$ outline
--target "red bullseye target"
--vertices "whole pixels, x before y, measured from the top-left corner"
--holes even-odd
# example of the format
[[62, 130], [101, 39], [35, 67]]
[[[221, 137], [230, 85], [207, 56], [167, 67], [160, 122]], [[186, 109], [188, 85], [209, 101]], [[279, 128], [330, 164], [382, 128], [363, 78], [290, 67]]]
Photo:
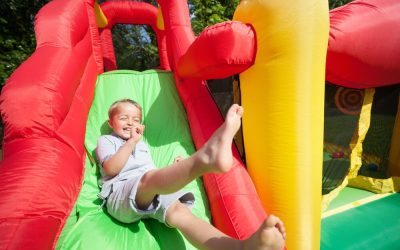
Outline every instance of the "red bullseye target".
[[335, 104], [340, 111], [345, 114], [350, 115], [357, 115], [360, 113], [363, 102], [364, 96], [364, 91], [362, 90], [354, 89], [350, 89], [342, 87], [341, 87], [336, 91], [335, 98]]

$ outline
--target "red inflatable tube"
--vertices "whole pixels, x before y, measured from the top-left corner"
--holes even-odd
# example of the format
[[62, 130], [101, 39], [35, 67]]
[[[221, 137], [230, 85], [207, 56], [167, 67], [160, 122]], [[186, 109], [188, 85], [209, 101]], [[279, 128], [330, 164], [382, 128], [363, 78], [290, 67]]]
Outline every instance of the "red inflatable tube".
[[106, 71], [115, 70], [117, 67], [112, 39], [111, 30], [115, 24], [141, 24], [148, 25], [152, 28], [156, 35], [158, 43], [158, 48], [160, 63], [159, 69], [170, 70], [165, 39], [165, 35], [163, 30], [158, 29], [157, 24], [157, 17], [158, 9], [152, 5], [143, 2], [121, 1], [114, 1], [112, 2], [106, 2], [101, 4], [101, 8], [108, 21], [108, 25], [100, 31], [101, 42], [103, 50], [104, 64]]
[[72, 208], [79, 193], [83, 176], [84, 149], [83, 145], [87, 115], [92, 102], [96, 78], [103, 68], [100, 52], [99, 40], [93, 8], [93, 1], [53, 1], [45, 6], [36, 17], [37, 48], [33, 55], [17, 69], [9, 79], [3, 89], [0, 102], [1, 113], [5, 127], [5, 135], [3, 145], [3, 159], [0, 164], [0, 180], [2, 184], [0, 188], [0, 249], [47, 249], [54, 248], [59, 234]]
[[254, 63], [256, 51], [256, 44], [255, 33], [251, 25], [247, 25], [236, 21], [229, 21], [217, 24], [205, 29], [190, 46], [185, 54], [179, 59], [177, 70], [178, 75], [183, 78], [192, 78], [204, 80], [209, 79], [222, 79], [239, 73], [247, 69]]
[[[203, 177], [205, 187], [209, 201], [214, 225], [230, 236], [240, 239], [247, 238], [256, 231], [266, 217], [266, 214], [259, 199], [254, 186], [246, 170], [244, 165], [241, 161], [237, 149], [233, 147], [233, 152], [236, 159], [234, 163], [234, 169], [226, 174], [220, 175], [210, 174]], [[191, 80], [182, 78], [175, 74], [178, 92], [185, 107], [190, 126], [193, 139], [197, 148], [200, 148], [218, 127], [222, 124], [223, 120], [209, 92], [205, 83], [199, 80]], [[187, 5], [177, 0], [160, 0], [158, 1], [162, 8], [166, 31], [167, 46], [169, 54], [169, 58], [172, 58], [171, 65], [172, 69], [177, 69], [179, 60], [184, 56], [193, 42], [196, 43], [191, 27], [189, 16], [189, 11]], [[213, 64], [212, 59], [210, 59], [208, 65]], [[224, 42], [229, 41], [229, 35]], [[204, 54], [210, 54], [203, 51], [201, 52]], [[230, 66], [226, 65], [224, 67], [228, 68]], [[224, 39], [221, 35], [220, 39]]]
[[358, 0], [336, 9], [330, 11], [330, 31], [326, 70], [326, 80], [335, 84], [352, 88], [367, 88], [383, 86], [400, 83], [400, 48], [399, 44], [400, 38], [400, 0]]
[[117, 64], [115, 56], [113, 43], [112, 38], [112, 33], [110, 28], [105, 28], [100, 30], [100, 36], [102, 48], [104, 64], [105, 71], [109, 71], [116, 70], [117, 68]]

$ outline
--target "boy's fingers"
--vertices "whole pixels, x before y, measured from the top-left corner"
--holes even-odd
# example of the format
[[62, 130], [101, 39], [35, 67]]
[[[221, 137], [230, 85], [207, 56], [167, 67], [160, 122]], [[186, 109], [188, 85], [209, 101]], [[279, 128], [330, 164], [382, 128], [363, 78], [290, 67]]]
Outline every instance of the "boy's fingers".
[[135, 127], [136, 133], [141, 134], [143, 134], [144, 130], [144, 125], [139, 125]]

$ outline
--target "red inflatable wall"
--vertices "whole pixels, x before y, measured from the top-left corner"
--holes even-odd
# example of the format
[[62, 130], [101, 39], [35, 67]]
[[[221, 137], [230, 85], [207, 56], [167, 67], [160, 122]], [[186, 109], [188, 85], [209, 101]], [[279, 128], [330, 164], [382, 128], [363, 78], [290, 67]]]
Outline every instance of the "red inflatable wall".
[[0, 249], [50, 249], [55, 246], [56, 240], [75, 201], [79, 192], [83, 176], [84, 147], [83, 145], [87, 115], [92, 102], [96, 78], [103, 68], [98, 34], [93, 9], [93, 1], [53, 1], [46, 5], [36, 16], [35, 27], [37, 38], [37, 47], [33, 55], [14, 72], [3, 89], [0, 102], [1, 113], [5, 127], [5, 135], [3, 143], [3, 158], [1, 162], [0, 187]]
[[400, 79], [400, 0], [360, 0], [351, 2], [345, 6], [335, 9], [330, 12], [330, 33], [327, 57], [326, 74], [327, 81], [339, 85], [351, 88], [367, 88], [383, 86], [399, 83]]

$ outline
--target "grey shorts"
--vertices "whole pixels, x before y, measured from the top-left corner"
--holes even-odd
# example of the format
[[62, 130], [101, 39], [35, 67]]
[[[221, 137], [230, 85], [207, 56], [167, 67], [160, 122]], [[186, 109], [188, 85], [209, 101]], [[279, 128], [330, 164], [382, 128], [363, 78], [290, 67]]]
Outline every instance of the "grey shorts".
[[193, 193], [184, 191], [180, 191], [166, 195], [157, 195], [147, 209], [143, 210], [139, 209], [136, 204], [135, 199], [139, 183], [144, 174], [143, 172], [138, 175], [123, 181], [118, 182], [113, 184], [112, 193], [108, 196], [106, 206], [108, 213], [116, 219], [122, 222], [127, 223], [135, 222], [141, 219], [150, 218], [155, 219], [168, 226], [165, 219], [166, 217], [166, 212], [169, 206], [177, 200], [191, 208], [194, 204], [195, 199]]

